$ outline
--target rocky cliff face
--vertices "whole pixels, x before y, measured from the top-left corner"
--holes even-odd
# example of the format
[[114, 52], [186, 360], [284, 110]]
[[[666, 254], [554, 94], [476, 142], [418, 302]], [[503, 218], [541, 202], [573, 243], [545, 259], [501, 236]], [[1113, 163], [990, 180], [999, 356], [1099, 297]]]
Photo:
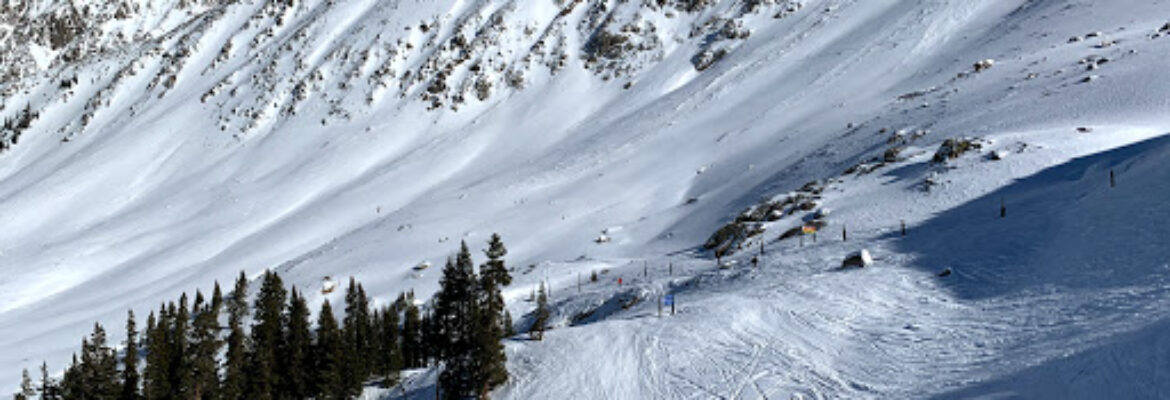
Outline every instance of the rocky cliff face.
[[[421, 101], [431, 110], [455, 110], [471, 102], [490, 102], [501, 94], [524, 89], [535, 74], [557, 74], [568, 68], [587, 70], [601, 80], [617, 80], [628, 87], [636, 82], [639, 74], [675, 51], [689, 51], [695, 70], [706, 70], [750, 37], [751, 31], [743, 26], [746, 19], [781, 19], [801, 10], [801, 2], [784, 0], [708, 1], [634, 1], [589, 0], [491, 1], [449, 4], [404, 2], [399, 0], [357, 1], [289, 1], [149, 0], [8, 2], [0, 4], [0, 87], [6, 100], [0, 116], [16, 121], [13, 104], [27, 105], [35, 112], [59, 104], [82, 104], [80, 111], [53, 126], [38, 126], [66, 141], [89, 130], [94, 119], [120, 91], [141, 97], [123, 105], [128, 111], [148, 107], [173, 90], [180, 80], [200, 93], [199, 101], [219, 108], [213, 126], [238, 135], [264, 128], [267, 121], [293, 115], [305, 107], [325, 107], [329, 119], [347, 119], [388, 102]], [[9, 128], [4, 141], [12, 146], [21, 133]], [[50, 99], [23, 95], [37, 90], [54, 92]], [[343, 105], [350, 97], [361, 99], [366, 108]], [[262, 94], [248, 99], [236, 96], [247, 89]], [[141, 79], [148, 82], [144, 88], [129, 88]], [[344, 29], [346, 40], [337, 40], [336, 29]]]

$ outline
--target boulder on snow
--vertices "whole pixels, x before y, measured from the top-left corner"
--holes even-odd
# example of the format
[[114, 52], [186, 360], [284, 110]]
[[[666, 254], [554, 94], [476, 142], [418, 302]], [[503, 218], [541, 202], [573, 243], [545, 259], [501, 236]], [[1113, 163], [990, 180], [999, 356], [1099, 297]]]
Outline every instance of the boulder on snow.
[[976, 139], [959, 138], [961, 139], [948, 139], [943, 142], [938, 149], [931, 160], [936, 163], [942, 163], [948, 160], [959, 158], [963, 154], [971, 150], [979, 150], [983, 145]]
[[896, 162], [900, 160], [900, 154], [902, 151], [902, 147], [895, 146], [887, 149], [883, 154], [883, 161], [886, 163], [892, 163]]
[[979, 61], [974, 64], [974, 68], [975, 72], [980, 72], [984, 71], [993, 67], [995, 63], [995, 59], [985, 59]]
[[861, 268], [869, 266], [873, 264], [873, 259], [868, 250], [862, 248], [862, 250], [852, 253], [844, 260], [841, 267], [846, 268], [854, 266]]

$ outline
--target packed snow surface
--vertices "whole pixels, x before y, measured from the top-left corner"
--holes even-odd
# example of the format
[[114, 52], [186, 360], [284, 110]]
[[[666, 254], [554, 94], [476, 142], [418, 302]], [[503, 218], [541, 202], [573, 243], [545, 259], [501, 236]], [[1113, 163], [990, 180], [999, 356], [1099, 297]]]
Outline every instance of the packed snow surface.
[[[326, 289], [353, 275], [382, 303], [409, 289], [424, 297], [436, 289], [440, 267], [462, 240], [479, 249], [494, 231], [503, 235], [517, 282], [504, 294], [522, 331], [535, 285], [550, 283], [556, 322], [543, 341], [508, 339], [510, 379], [492, 398], [1166, 398], [1170, 310], [1170, 207], [1170, 105], [1168, 1], [711, 1], [689, 12], [671, 2], [303, 0], [287, 8], [266, 1], [196, 2], [188, 8], [145, 0], [107, 2], [106, 17], [127, 3], [128, 19], [109, 17], [71, 48], [17, 40], [13, 21], [0, 19], [0, 45], [5, 49], [0, 119], [18, 120], [26, 108], [38, 114], [25, 129], [0, 131], [0, 387], [15, 390], [21, 367], [61, 369], [96, 320], [118, 336], [127, 308], [140, 314], [180, 294], [274, 268], [316, 302], [343, 295]], [[795, 210], [757, 224], [765, 233], [744, 239], [741, 250], [718, 260], [700, 246], [746, 208], [800, 191], [811, 180], [818, 193], [814, 210]], [[410, 371], [400, 387], [369, 391], [366, 396], [433, 398], [434, 371]], [[781, 233], [814, 220], [824, 224], [814, 237], [779, 239]], [[24, 11], [31, 19], [69, 14], [45, 0]], [[842, 270], [843, 258], [865, 248], [874, 264]], [[963, 152], [935, 153], [946, 138], [972, 145]], [[677, 313], [659, 316], [659, 298], [673, 294]]]

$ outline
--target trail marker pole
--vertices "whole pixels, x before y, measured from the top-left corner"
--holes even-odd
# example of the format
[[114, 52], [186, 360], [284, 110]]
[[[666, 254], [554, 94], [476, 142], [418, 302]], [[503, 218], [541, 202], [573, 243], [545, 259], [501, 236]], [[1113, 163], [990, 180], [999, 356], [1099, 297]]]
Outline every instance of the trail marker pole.
[[903, 220], [901, 220], [901, 234], [902, 236], [906, 236], [906, 228], [905, 221]]
[[1001, 202], [1000, 217], [1002, 218], [1006, 218], [1006, 204], [1004, 198], [1001, 197]]
[[842, 228], [842, 235], [843, 241], [847, 241], [847, 229], [846, 225], [843, 225]]
[[669, 272], [669, 273], [672, 277], [673, 273], [673, 264], [672, 262], [668, 264]]
[[662, 295], [660, 295], [658, 300], [658, 317], [660, 318], [662, 317], [663, 305], [663, 299]]
[[1111, 188], [1115, 187], [1115, 176], [1114, 171], [1112, 168], [1110, 171], [1110, 186]]

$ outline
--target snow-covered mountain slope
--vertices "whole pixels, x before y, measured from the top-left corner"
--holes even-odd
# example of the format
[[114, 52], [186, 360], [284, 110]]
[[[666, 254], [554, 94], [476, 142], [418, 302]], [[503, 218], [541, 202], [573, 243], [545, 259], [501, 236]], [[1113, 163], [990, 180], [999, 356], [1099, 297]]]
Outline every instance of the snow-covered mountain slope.
[[[127, 308], [143, 309], [244, 270], [253, 275], [271, 267], [318, 297], [322, 278], [354, 275], [383, 301], [408, 288], [426, 295], [436, 287], [437, 271], [411, 271], [420, 262], [440, 263], [463, 240], [478, 246], [493, 232], [502, 233], [520, 277], [511, 297], [514, 315], [523, 314], [531, 285], [547, 276], [559, 292], [573, 285], [576, 274], [602, 268], [635, 276], [642, 260], [660, 266], [670, 260], [698, 286], [681, 316], [662, 323], [627, 309], [550, 335], [544, 344], [511, 344], [513, 380], [500, 394], [520, 398], [553, 397], [550, 379], [585, 397], [754, 397], [778, 391], [821, 397], [910, 397], [1006, 391], [1022, 380], [1060, 380], [1079, 370], [1059, 361], [1094, 363], [1154, 335], [1161, 285], [1148, 279], [1167, 257], [1155, 244], [1161, 194], [1157, 163], [1133, 161], [1115, 192], [1085, 191], [1085, 196], [1121, 195], [1129, 178], [1154, 192], [1126, 194], [1125, 200], [1154, 211], [1107, 214], [1102, 201], [1068, 197], [1066, 193], [1110, 161], [1165, 157], [1156, 139], [1113, 154], [1108, 150], [1169, 132], [1170, 81], [1164, 78], [1170, 40], [1164, 1], [614, 1], [263, 1], [217, 2], [152, 0], [95, 3], [77, 10], [50, 1], [3, 3], [0, 33], [4, 67], [0, 179], [0, 377], [46, 361], [59, 368], [95, 319], [117, 327]], [[827, 186], [823, 200], [859, 243], [827, 244], [765, 258], [763, 272], [712, 272], [705, 253], [690, 253], [745, 208], [884, 154], [893, 146], [902, 151], [889, 166]], [[1009, 157], [986, 166], [970, 154], [942, 168], [926, 161], [941, 142], [953, 137], [983, 137]], [[824, 272], [859, 245], [874, 248], [882, 268], [848, 273]], [[1001, 196], [1011, 201], [1012, 231], [990, 221], [958, 227]], [[77, 35], [56, 39], [31, 29], [38, 20], [84, 21]], [[563, 299], [572, 314], [611, 297], [611, 287]], [[799, 214], [763, 224], [769, 241], [796, 223]], [[1134, 264], [1105, 280], [1090, 273], [1111, 260]], [[1117, 250], [1105, 253], [1083, 231], [1100, 229]], [[907, 239], [884, 237], [900, 219], [912, 225]], [[662, 276], [643, 283], [648, 293], [670, 287]], [[1067, 211], [1032, 202], [1046, 195], [1060, 199]], [[1068, 277], [1049, 272], [1058, 262], [1076, 266]], [[954, 271], [947, 281], [931, 277], [945, 266]], [[1091, 375], [1110, 383], [1125, 375]]]
[[[1014, 132], [990, 135], [983, 154], [964, 156], [948, 166], [932, 165], [930, 152], [918, 154], [867, 174], [836, 177], [824, 186], [822, 204], [831, 210], [816, 242], [766, 236], [765, 253], [747, 252], [727, 258], [730, 269], [716, 269], [710, 261], [683, 257], [644, 260], [614, 260], [551, 265], [519, 278], [520, 286], [531, 285], [545, 273], [562, 288], [557, 301], [559, 324], [542, 342], [510, 342], [514, 379], [500, 392], [510, 398], [553, 398], [565, 392], [600, 398], [1162, 398], [1170, 389], [1159, 377], [1165, 367], [1167, 335], [1161, 331], [1168, 317], [1170, 250], [1153, 238], [1165, 236], [1167, 225], [1140, 221], [1164, 221], [1170, 139], [1163, 131], [1104, 126], [1091, 136], [1061, 130]], [[866, 247], [876, 261], [866, 269], [839, 269], [846, 253]], [[658, 317], [657, 299], [669, 293], [674, 296], [679, 314]], [[578, 294], [571, 275], [606, 270], [600, 283], [586, 283]], [[939, 183], [926, 193], [921, 188], [928, 170]], [[771, 222], [769, 228], [790, 226], [800, 214]], [[415, 392], [417, 399], [430, 396], [424, 379]], [[1000, 199], [1005, 199], [1007, 217], [1000, 218]], [[896, 218], [909, 224], [904, 237]], [[1115, 171], [1116, 187], [1110, 187], [1109, 170]], [[1005, 156], [999, 161], [984, 157], [994, 152]], [[1119, 143], [1134, 143], [1118, 149], [1106, 150]]]

